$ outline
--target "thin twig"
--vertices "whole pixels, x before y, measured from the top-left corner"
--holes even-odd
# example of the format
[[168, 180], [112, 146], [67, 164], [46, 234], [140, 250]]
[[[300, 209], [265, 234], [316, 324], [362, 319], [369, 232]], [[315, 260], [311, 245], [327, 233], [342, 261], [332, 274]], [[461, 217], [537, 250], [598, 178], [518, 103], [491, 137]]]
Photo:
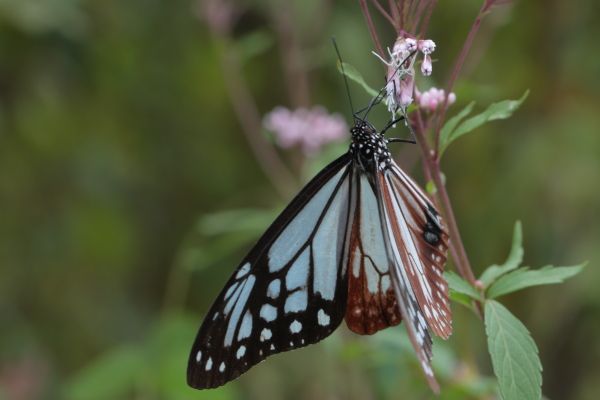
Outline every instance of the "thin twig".
[[369, 11], [367, 1], [365, 0], [360, 0], [360, 5], [361, 9], [366, 21], [370, 34], [376, 48], [377, 53], [382, 57], [386, 57], [384, 51], [378, 36]]
[[399, 35], [403, 28], [403, 23], [400, 11], [398, 4], [395, 0], [388, 0], [388, 4], [390, 11], [391, 14], [395, 21], [395, 26], [397, 34]]
[[413, 24], [411, 29], [412, 33], [416, 34], [417, 30], [418, 27], [422, 19], [423, 14], [431, 2], [430, 0], [422, 0], [418, 2], [418, 6], [414, 15], [413, 16]]
[[431, 0], [429, 7], [426, 12], [424, 17], [420, 24], [419, 33], [419, 37], [423, 37], [426, 32], [428, 28], [430, 19], [434, 9], [437, 4], [437, 0], [433, 0], [432, 2]]
[[[406, 0], [399, 0], [396, 2], [394, 2], [398, 11], [400, 24], [401, 29], [405, 29], [406, 19], [405, 7], [406, 5]], [[390, 0], [391, 2], [395, 0]]]
[[396, 30], [398, 33], [398, 26], [397, 22], [383, 7], [378, 1], [379, 0], [372, 0], [372, 2], [378, 10], [390, 23]]

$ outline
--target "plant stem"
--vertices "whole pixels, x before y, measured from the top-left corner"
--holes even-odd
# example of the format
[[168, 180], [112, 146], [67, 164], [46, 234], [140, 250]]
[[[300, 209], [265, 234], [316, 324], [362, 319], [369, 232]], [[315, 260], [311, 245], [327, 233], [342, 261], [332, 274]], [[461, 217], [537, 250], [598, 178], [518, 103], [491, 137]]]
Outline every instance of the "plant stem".
[[360, 5], [361, 9], [366, 21], [371, 37], [375, 45], [377, 53], [382, 57], [385, 57], [385, 53], [382, 46], [380, 41], [369, 11], [368, 8], [367, 0], [360, 0]]
[[372, 2], [381, 14], [381, 15], [385, 17], [391, 25], [395, 27], [397, 33], [399, 33], [399, 25], [397, 21], [398, 15], [397, 13], [394, 13], [394, 9], [392, 9], [393, 16], [388, 13], [379, 2], [378, 0], [372, 0]]

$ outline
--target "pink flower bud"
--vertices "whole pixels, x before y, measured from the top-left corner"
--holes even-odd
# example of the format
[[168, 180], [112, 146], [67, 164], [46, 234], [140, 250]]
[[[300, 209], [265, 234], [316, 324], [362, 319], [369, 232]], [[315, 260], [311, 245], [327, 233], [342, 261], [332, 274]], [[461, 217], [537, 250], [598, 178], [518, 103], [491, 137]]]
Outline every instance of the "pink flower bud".
[[425, 55], [431, 54], [435, 51], [436, 45], [432, 40], [428, 39], [426, 40], [420, 40], [418, 43], [418, 47], [421, 52]]
[[400, 90], [398, 94], [397, 98], [399, 105], [403, 108], [408, 107], [413, 101], [413, 95], [415, 83], [413, 75], [408, 75], [400, 81]]
[[448, 105], [454, 104], [456, 100], [456, 96], [455, 93], [451, 92], [448, 96]]
[[[446, 100], [446, 95], [444, 90], [433, 87], [425, 92], [421, 93], [417, 96], [418, 106], [427, 111], [435, 111], [437, 107], [443, 104]], [[454, 93], [450, 93], [447, 98], [448, 105], [453, 104], [456, 100], [456, 96]]]
[[429, 54], [425, 54], [421, 65], [421, 71], [424, 76], [430, 76], [432, 72], [432, 64], [431, 57]]
[[405, 41], [405, 43], [406, 51], [409, 52], [409, 53], [414, 51], [417, 50], [417, 41], [414, 39], [410, 38], [406, 38]]

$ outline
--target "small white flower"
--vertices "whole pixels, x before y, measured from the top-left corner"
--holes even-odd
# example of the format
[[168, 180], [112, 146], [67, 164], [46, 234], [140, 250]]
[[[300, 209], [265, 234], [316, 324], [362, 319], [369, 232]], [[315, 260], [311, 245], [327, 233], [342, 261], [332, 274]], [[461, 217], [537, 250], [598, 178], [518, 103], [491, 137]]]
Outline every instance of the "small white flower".
[[432, 72], [432, 64], [431, 57], [429, 54], [425, 54], [423, 60], [421, 64], [421, 71], [424, 76], [430, 76]]
[[418, 48], [424, 55], [428, 55], [434, 52], [436, 47], [435, 41], [428, 39], [425, 40], [420, 40], [418, 43]]
[[409, 53], [414, 51], [417, 50], [418, 45], [416, 40], [411, 38], [406, 38], [404, 42], [405, 42], [405, 45], [406, 49]]

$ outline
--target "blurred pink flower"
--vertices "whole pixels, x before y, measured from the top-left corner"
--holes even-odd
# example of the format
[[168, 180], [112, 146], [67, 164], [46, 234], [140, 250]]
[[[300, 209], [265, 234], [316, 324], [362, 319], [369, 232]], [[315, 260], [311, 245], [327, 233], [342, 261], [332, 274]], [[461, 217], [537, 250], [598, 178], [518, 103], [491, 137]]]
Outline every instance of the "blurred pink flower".
[[[426, 91], [421, 93], [417, 90], [415, 93], [418, 106], [423, 109], [427, 111], [435, 111], [439, 105], [442, 105], [446, 100], [446, 95], [444, 90], [433, 87]], [[448, 105], [453, 104], [456, 100], [456, 95], [451, 92], [448, 96]]]
[[266, 129], [274, 133], [278, 145], [284, 148], [289, 148], [295, 146], [300, 146], [303, 152], [308, 155], [314, 154], [323, 146], [328, 143], [342, 139], [348, 136], [349, 129], [343, 117], [337, 113], [329, 114], [325, 108], [316, 105], [312, 109], [300, 108], [292, 111], [280, 105], [264, 116], [263, 124]]

